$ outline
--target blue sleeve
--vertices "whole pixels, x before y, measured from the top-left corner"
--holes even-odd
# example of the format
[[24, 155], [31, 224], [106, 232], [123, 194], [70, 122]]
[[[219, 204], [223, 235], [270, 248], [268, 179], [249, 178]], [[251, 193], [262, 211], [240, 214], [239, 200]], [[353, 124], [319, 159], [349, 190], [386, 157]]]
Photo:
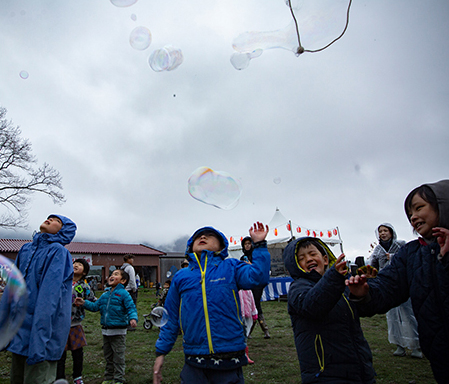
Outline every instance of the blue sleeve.
[[156, 342], [156, 352], [165, 355], [169, 353], [173, 347], [178, 337], [180, 320], [179, 317], [180, 300], [180, 296], [175, 275], [168, 292], [164, 306], [168, 313], [168, 322], [162, 327], [160, 331], [158, 340]]
[[97, 312], [100, 310], [102, 303], [105, 299], [105, 293], [103, 293], [98, 300], [94, 301], [85, 300], [84, 304], [84, 308], [89, 311], [93, 312]]
[[124, 289], [124, 290], [126, 294], [123, 295], [123, 304], [126, 309], [127, 314], [128, 316], [128, 320], [132, 320], [132, 319], [136, 320], [137, 323], [138, 319], [138, 315], [136, 307], [132, 298], [128, 292]]
[[236, 281], [239, 289], [245, 289], [245, 290], [253, 288], [257, 286], [264, 286], [268, 284], [269, 280], [269, 275], [271, 264], [271, 257], [268, 251], [266, 241], [256, 243], [252, 255], [252, 264], [249, 264], [242, 261], [236, 260]]
[[[60, 339], [67, 338], [70, 329], [71, 319], [72, 295], [73, 266], [71, 256], [68, 250], [58, 244], [49, 248], [41, 278], [38, 295], [36, 301], [30, 335], [29, 348], [27, 363], [31, 365], [44, 361], [47, 345], [56, 338]], [[57, 318], [54, 314], [58, 314]]]

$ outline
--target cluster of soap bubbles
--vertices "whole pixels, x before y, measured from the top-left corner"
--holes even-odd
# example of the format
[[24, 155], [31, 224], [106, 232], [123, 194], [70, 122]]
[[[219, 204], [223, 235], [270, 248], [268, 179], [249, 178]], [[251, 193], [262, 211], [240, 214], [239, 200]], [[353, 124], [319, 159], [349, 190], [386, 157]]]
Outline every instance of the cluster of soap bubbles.
[[[172, 71], [181, 65], [183, 61], [183, 55], [181, 50], [170, 45], [167, 45], [160, 49], [155, 50], [150, 56], [148, 60], [150, 66], [155, 72], [168, 71]], [[152, 40], [152, 35], [149, 29], [143, 26], [138, 26], [132, 30], [129, 37], [129, 41], [132, 48], [143, 51], [147, 49], [151, 44]], [[110, 0], [112, 4], [118, 7], [128, 7], [136, 3], [139, 0]], [[134, 21], [137, 21], [137, 16], [133, 13], [130, 18]]]
[[188, 181], [188, 190], [190, 195], [195, 199], [209, 205], [225, 210], [229, 210], [237, 206], [242, 190], [241, 183], [230, 175], [229, 173], [221, 171], [215, 171], [207, 167], [200, 167], [193, 172]]
[[150, 315], [150, 319], [154, 326], [159, 327], [159, 328], [165, 325], [168, 321], [169, 315], [168, 316], [168, 311], [163, 307], [158, 306], [160, 307], [156, 307], [151, 311]]
[[274, 48], [281, 48], [293, 51], [297, 55], [306, 52], [318, 52], [328, 47], [343, 36], [348, 25], [349, 19], [349, 10], [353, 0], [285, 0], [294, 18], [286, 27], [277, 30], [259, 32], [253, 31], [242, 33], [233, 40], [233, 47], [236, 52], [231, 57], [231, 64], [238, 70], [245, 69], [249, 64], [250, 60], [260, 56], [264, 50]]
[[5, 348], [20, 328], [25, 317], [27, 308], [28, 296], [25, 282], [21, 273], [13, 263], [13, 262], [0, 254], [0, 350]]

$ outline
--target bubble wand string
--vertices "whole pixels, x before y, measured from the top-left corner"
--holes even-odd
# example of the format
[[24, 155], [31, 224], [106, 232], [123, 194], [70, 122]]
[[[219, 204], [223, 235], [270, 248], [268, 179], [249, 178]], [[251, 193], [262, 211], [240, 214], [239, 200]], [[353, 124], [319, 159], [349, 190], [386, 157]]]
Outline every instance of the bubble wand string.
[[319, 52], [327, 48], [343, 37], [348, 27], [349, 23], [349, 17], [350, 9], [352, 4], [352, 0], [349, 0], [349, 2], [346, 14], [346, 23], [344, 28], [341, 34], [327, 45], [319, 49], [313, 50], [307, 50], [302, 47], [300, 39], [299, 27], [296, 18], [291, 4], [291, 0], [288, 0], [288, 5], [295, 23], [296, 31], [299, 45], [296, 52], [296, 55], [300, 56], [299, 55], [305, 52], [314, 53]]

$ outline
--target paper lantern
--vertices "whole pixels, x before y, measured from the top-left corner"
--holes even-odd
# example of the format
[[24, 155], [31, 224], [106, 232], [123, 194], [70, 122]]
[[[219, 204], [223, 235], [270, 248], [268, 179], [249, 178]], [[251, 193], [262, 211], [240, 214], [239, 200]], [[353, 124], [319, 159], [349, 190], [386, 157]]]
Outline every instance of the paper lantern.
[[276, 236], [278, 236], [278, 231], [276, 227], [274, 230], [275, 237]]
[[307, 236], [310, 236], [310, 230], [307, 230], [306, 232]]
[[324, 232], [320, 231], [320, 237], [323, 237], [323, 233]]
[[286, 227], [289, 232], [291, 229], [291, 225], [289, 224], [287, 224]]
[[332, 237], [332, 233], [329, 229], [328, 231], [328, 236], [329, 238]]
[[316, 237], [317, 235], [315, 231], [313, 231], [313, 237]]
[[231, 235], [230, 239], [230, 243], [233, 243], [233, 237]]
[[301, 233], [301, 227], [298, 226], [296, 229], [297, 232], [300, 233]]
[[338, 233], [336, 228], [333, 229], [333, 234], [336, 235], [338, 234], [336, 233]]

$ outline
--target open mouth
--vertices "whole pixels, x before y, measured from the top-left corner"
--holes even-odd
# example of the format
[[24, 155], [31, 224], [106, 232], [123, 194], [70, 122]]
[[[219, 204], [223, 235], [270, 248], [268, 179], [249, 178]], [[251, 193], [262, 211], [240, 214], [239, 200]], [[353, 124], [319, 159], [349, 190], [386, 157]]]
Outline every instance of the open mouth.
[[309, 271], [310, 271], [317, 268], [317, 264], [316, 263], [312, 263], [308, 265], [307, 268]]

